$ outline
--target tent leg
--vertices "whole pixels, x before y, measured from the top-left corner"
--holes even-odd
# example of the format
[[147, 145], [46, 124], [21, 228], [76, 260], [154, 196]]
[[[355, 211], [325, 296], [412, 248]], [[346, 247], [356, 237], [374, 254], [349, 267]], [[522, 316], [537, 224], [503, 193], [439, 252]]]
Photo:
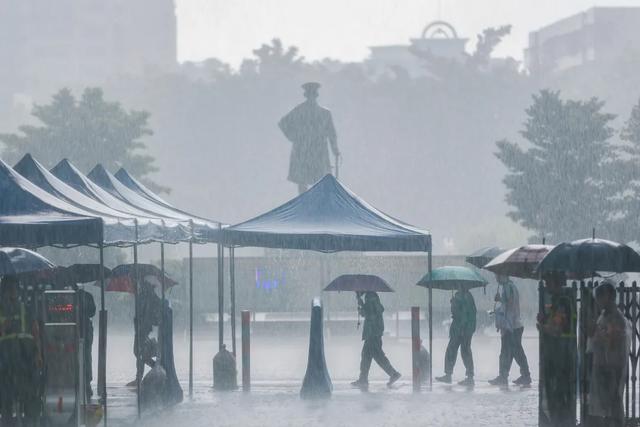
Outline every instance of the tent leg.
[[234, 248], [230, 246], [229, 251], [229, 260], [230, 282], [230, 315], [231, 329], [232, 351], [235, 358], [236, 356], [236, 306], [235, 283], [235, 255]]
[[[160, 331], [158, 335], [160, 347], [161, 349], [164, 348], [164, 344], [162, 341], [162, 336], [164, 335], [165, 319], [165, 312], [164, 310], [166, 298], [165, 289], [166, 285], [165, 280], [165, 247], [163, 242], [160, 245], [161, 271], [162, 276], [161, 281], [161, 304]], [[164, 360], [159, 361], [164, 368]], [[162, 352], [159, 353], [162, 355]]]
[[224, 343], [224, 297], [224, 248], [222, 244], [218, 244], [218, 313], [218, 332], [219, 350], [222, 350]]
[[193, 244], [191, 240], [189, 243], [189, 395], [191, 399], [193, 396]]
[[141, 375], [138, 374], [139, 367], [142, 361], [141, 357], [140, 344], [141, 346], [139, 331], [139, 292], [140, 288], [139, 283], [140, 278], [138, 264], [138, 252], [137, 243], [133, 245], [135, 285], [134, 288], [134, 310], [135, 316], [134, 327], [135, 341], [136, 363], [136, 388], [137, 416], [139, 420], [141, 417], [141, 401], [140, 397]]
[[[432, 287], [430, 282], [428, 290], [428, 308], [429, 318], [428, 322], [429, 334], [429, 356], [430, 354], [429, 363], [429, 385], [430, 389], [432, 389], [433, 355], [433, 348], [432, 344], [433, 334], [433, 317], [432, 294]], [[428, 273], [431, 274], [432, 270], [432, 254], [430, 250], [428, 253]]]
[[107, 416], [108, 412], [107, 407], [106, 374], [106, 350], [107, 338], [106, 334], [107, 330], [107, 313], [105, 307], [105, 286], [104, 263], [104, 248], [101, 243], [99, 247], [100, 271], [100, 300], [101, 307], [99, 315], [99, 332], [98, 343], [99, 347], [98, 352], [98, 393], [101, 397], [103, 404], [103, 425], [107, 427]]

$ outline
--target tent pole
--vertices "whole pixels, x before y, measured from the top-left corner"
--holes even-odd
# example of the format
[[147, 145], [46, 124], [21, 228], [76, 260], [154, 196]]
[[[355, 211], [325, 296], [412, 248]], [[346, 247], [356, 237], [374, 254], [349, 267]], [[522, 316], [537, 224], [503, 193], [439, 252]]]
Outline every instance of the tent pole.
[[106, 374], [106, 347], [107, 339], [106, 335], [107, 329], [107, 313], [105, 309], [105, 285], [104, 262], [104, 250], [103, 243], [99, 243], [100, 274], [100, 285], [101, 307], [99, 318], [99, 337], [98, 368], [98, 384], [101, 390], [97, 390], [103, 402], [103, 425], [107, 427], [107, 416], [108, 412], [107, 407]]
[[139, 420], [141, 417], [141, 401], [140, 397], [141, 375], [138, 374], [138, 369], [141, 362], [141, 354], [140, 347], [141, 345], [139, 331], [139, 326], [140, 322], [139, 315], [139, 303], [140, 277], [138, 265], [138, 233], [137, 220], [136, 218], [135, 223], [136, 238], [133, 247], [135, 285], [134, 288], [134, 310], [135, 316], [134, 327], [135, 341], [136, 363], [136, 390], [137, 416]]
[[[429, 281], [428, 296], [428, 305], [429, 319], [428, 323], [429, 333], [429, 384], [431, 390], [432, 388], [432, 384], [433, 348], [432, 344], [433, 332], [433, 317], [432, 294], [432, 285]], [[431, 274], [432, 272], [432, 254], [431, 249], [428, 253], [428, 273]]]
[[189, 395], [191, 399], [193, 396], [193, 242], [191, 239], [189, 242]]
[[[219, 350], [222, 350], [222, 346], [224, 345], [224, 330], [223, 326], [224, 318], [224, 248], [222, 243], [218, 243], [218, 261], [218, 328], [218, 332]], [[219, 225], [219, 229], [221, 229], [221, 225]]]
[[230, 314], [231, 328], [232, 350], [234, 357], [236, 356], [236, 319], [235, 315], [236, 309], [235, 281], [235, 255], [234, 248], [230, 246], [229, 251], [229, 260], [230, 282]]
[[[164, 334], [165, 322], [165, 303], [166, 299], [165, 290], [166, 283], [165, 282], [165, 247], [162, 241], [160, 245], [161, 267], [161, 272], [162, 276], [161, 281], [161, 304], [160, 331], [157, 337], [159, 337], [160, 349], [164, 348], [164, 343], [162, 339]], [[166, 366], [164, 365], [165, 361], [162, 358], [162, 351], [160, 351], [160, 359], [161, 366]]]

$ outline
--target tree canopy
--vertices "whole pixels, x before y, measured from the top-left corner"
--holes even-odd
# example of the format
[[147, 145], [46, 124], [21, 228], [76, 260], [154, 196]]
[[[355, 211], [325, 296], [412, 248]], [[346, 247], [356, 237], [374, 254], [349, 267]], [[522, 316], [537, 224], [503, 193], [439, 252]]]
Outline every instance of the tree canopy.
[[589, 236], [594, 226], [600, 235], [615, 238], [617, 233], [613, 221], [616, 209], [612, 200], [619, 191], [618, 183], [610, 172], [617, 157], [609, 139], [615, 134], [611, 124], [615, 116], [602, 111], [604, 103], [595, 97], [585, 101], [562, 100], [559, 92], [544, 90], [533, 96], [533, 102], [526, 112], [527, 117], [521, 134], [527, 143], [526, 148], [506, 140], [497, 141], [498, 151], [496, 155], [509, 170], [503, 181], [507, 188], [506, 200], [513, 209], [508, 215], [515, 221], [535, 233], [539, 240], [543, 235], [555, 242]]
[[86, 88], [78, 100], [69, 89], [63, 89], [56, 93], [49, 104], [33, 106], [32, 114], [40, 123], [19, 126], [19, 133], [11, 134], [0, 134], [0, 140], [5, 146], [3, 153], [4, 159], [12, 164], [26, 153], [30, 153], [45, 165], [51, 167], [64, 158], [68, 158], [86, 173], [98, 163], [102, 163], [106, 168], [113, 170], [119, 167], [124, 167], [133, 174], [143, 178], [150, 173], [157, 171], [153, 157], [145, 153], [146, 146], [142, 139], [153, 134], [148, 125], [149, 113], [145, 111], [126, 111], [119, 102], [106, 101], [101, 88]]

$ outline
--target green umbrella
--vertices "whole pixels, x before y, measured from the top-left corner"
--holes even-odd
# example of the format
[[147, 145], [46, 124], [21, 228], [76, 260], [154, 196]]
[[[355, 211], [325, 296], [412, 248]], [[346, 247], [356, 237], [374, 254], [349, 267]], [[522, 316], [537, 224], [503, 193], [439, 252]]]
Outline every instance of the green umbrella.
[[472, 269], [460, 266], [447, 266], [433, 269], [431, 273], [426, 274], [416, 285], [434, 289], [447, 290], [456, 290], [460, 287], [471, 289], [486, 286], [487, 282], [479, 273]]

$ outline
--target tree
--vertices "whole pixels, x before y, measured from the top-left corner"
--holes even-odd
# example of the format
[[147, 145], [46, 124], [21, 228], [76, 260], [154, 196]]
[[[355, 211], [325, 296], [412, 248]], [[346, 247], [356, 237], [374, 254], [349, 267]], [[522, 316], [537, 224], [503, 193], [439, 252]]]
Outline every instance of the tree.
[[483, 30], [483, 33], [477, 35], [477, 44], [474, 53], [470, 55], [469, 62], [472, 66], [479, 67], [490, 65], [491, 55], [496, 47], [502, 40], [506, 36], [510, 34], [511, 30], [511, 25], [505, 25], [496, 28], [492, 27]]
[[12, 165], [26, 153], [30, 153], [45, 165], [52, 167], [63, 158], [67, 158], [77, 165], [81, 170], [88, 171], [99, 163], [112, 170], [123, 167], [136, 176], [143, 178], [150, 173], [156, 171], [153, 157], [144, 153], [146, 146], [141, 139], [154, 134], [148, 126], [149, 113], [144, 111], [127, 111], [117, 102], [109, 102], [104, 99], [102, 90], [98, 88], [86, 88], [80, 99], [76, 99], [69, 89], [63, 89], [53, 96], [51, 103], [46, 105], [34, 105], [32, 115], [40, 121], [41, 125], [24, 125], [19, 127], [20, 134], [0, 134], [0, 141], [6, 146], [2, 157]]
[[630, 116], [626, 122], [620, 133], [620, 138], [625, 144], [621, 146], [621, 150], [624, 154], [616, 163], [615, 170], [619, 172], [617, 178], [619, 183], [625, 183], [624, 190], [618, 191], [619, 197], [615, 200], [618, 204], [619, 210], [618, 221], [621, 228], [621, 232], [629, 236], [637, 242], [640, 241], [640, 233], [638, 233], [637, 221], [640, 210], [640, 99], [632, 108]]
[[589, 235], [592, 227], [596, 228], [599, 236], [616, 237], [615, 208], [611, 201], [618, 188], [609, 171], [616, 158], [609, 141], [614, 132], [610, 124], [616, 116], [602, 112], [604, 103], [593, 97], [586, 101], [562, 100], [559, 93], [544, 90], [533, 96], [533, 103], [526, 111], [527, 117], [521, 134], [531, 146], [525, 151], [517, 144], [504, 140], [497, 142], [497, 156], [507, 168], [508, 172], [503, 181], [507, 188], [506, 201], [515, 209], [508, 213], [510, 218], [540, 236], [548, 236], [553, 241], [571, 240]]

